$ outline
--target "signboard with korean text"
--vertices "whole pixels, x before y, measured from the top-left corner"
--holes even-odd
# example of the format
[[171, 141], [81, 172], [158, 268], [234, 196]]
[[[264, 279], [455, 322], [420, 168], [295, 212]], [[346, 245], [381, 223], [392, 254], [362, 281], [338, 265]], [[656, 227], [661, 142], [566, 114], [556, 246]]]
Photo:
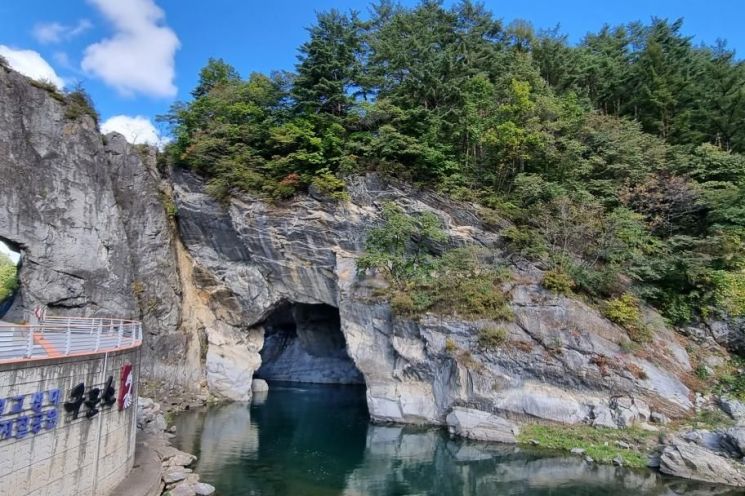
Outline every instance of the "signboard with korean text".
[[[65, 391], [58, 388], [47, 389], [16, 396], [0, 397], [0, 443], [13, 439], [22, 439], [28, 436], [34, 436], [42, 432], [54, 430], [60, 423], [83, 419], [90, 420], [105, 411], [122, 411], [132, 404], [134, 375], [132, 363], [126, 363], [120, 369], [118, 378], [110, 374], [103, 384], [87, 384], [83, 381], [75, 383], [73, 387]], [[116, 403], [119, 408], [112, 408]]]

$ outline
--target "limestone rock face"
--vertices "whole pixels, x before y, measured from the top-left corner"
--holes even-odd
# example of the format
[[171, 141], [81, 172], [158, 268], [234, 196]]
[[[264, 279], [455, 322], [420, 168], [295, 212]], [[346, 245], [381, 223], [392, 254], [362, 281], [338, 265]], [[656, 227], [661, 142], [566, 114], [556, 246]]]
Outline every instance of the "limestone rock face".
[[[246, 378], [258, 369], [251, 360], [212, 356], [213, 345], [244, 350], [240, 336], [261, 329], [269, 346], [273, 312], [287, 304], [324, 305], [337, 309], [347, 354], [364, 378], [370, 414], [375, 420], [442, 425], [452, 408], [459, 405], [517, 420], [536, 419], [573, 424], [593, 422], [621, 427], [650, 420], [652, 413], [676, 418], [691, 411], [690, 392], [678, 376], [691, 371], [686, 352], [667, 328], [658, 330], [653, 348], [660, 351], [647, 359], [624, 352], [619, 344], [628, 339], [624, 330], [602, 317], [596, 310], [579, 301], [545, 292], [540, 286], [541, 272], [530, 265], [513, 265], [514, 279], [503, 288], [509, 295], [516, 322], [504, 324], [509, 334], [507, 343], [497, 350], [483, 351], [476, 345], [478, 329], [498, 323], [429, 315], [415, 321], [394, 316], [388, 304], [373, 297], [374, 290], [386, 284], [373, 274], [358, 275], [356, 260], [363, 252], [366, 232], [380, 220], [381, 206], [391, 200], [410, 212], [433, 212], [445, 225], [451, 247], [476, 243], [500, 252], [500, 235], [484, 227], [472, 207], [369, 175], [353, 178], [348, 185], [351, 201], [344, 203], [323, 202], [306, 196], [275, 206], [244, 195], [221, 206], [204, 191], [203, 181], [188, 172], [176, 171], [173, 177], [181, 239], [201, 274], [196, 288], [229, 296], [230, 312], [221, 318], [236, 330], [232, 335], [208, 326], [207, 375], [212, 384], [212, 361], [232, 362], [231, 370], [244, 368]], [[323, 340], [298, 338], [291, 346], [310, 355], [325, 347]], [[263, 367], [270, 367], [265, 347]]]
[[685, 478], [715, 483], [722, 483], [734, 486], [745, 486], [745, 467], [742, 463], [718, 454], [705, 447], [678, 438], [665, 448], [660, 458], [660, 471], [667, 474]]
[[175, 248], [175, 234], [162, 204], [167, 196], [160, 188], [161, 179], [157, 170], [155, 149], [148, 147], [135, 147], [127, 143], [122, 135], [112, 133], [104, 137], [105, 145], [104, 154], [110, 173], [114, 197], [121, 216], [127, 246], [131, 254], [133, 280], [131, 290], [138, 305], [145, 329], [152, 335], [150, 350], [168, 349], [172, 352], [183, 350], [185, 345], [179, 334], [175, 334], [181, 319], [181, 291]]
[[730, 317], [717, 315], [708, 320], [697, 324], [682, 328], [681, 331], [694, 340], [708, 346], [719, 345], [735, 353], [745, 353], [745, 317]]
[[449, 430], [453, 433], [459, 436], [477, 440], [507, 443], [517, 443], [516, 436], [519, 433], [519, 428], [511, 422], [501, 417], [477, 410], [459, 407], [456, 407], [447, 415], [446, 420]]
[[0, 215], [0, 237], [22, 251], [21, 292], [9, 314], [11, 318], [24, 319], [24, 313], [38, 304], [47, 304], [53, 313], [98, 313], [102, 315], [135, 317], [138, 311], [131, 289], [133, 279], [132, 261], [121, 211], [117, 205], [110, 169], [106, 163], [104, 139], [97, 130], [92, 118], [84, 116], [74, 121], [65, 118], [63, 106], [46, 91], [30, 85], [27, 79], [12, 71], [0, 69]]
[[745, 419], [745, 404], [742, 402], [734, 398], [726, 396], [722, 396], [724, 397], [719, 398], [719, 404], [721, 409], [726, 413], [736, 420]]
[[253, 393], [262, 392], [267, 392], [269, 389], [268, 383], [265, 380], [261, 379], [253, 379], [251, 388]]
[[[91, 117], [86, 115], [73, 119], [68, 118], [59, 96], [30, 84], [28, 78], [0, 67], [0, 239], [22, 252], [19, 294], [5, 319], [26, 321], [36, 305], [46, 305], [50, 314], [142, 319], [148, 335], [146, 350], [154, 355], [160, 341], [165, 340], [171, 357], [183, 356], [186, 340], [177, 330], [180, 320], [180, 286], [174, 253], [174, 237], [160, 197], [154, 150], [129, 145], [119, 134], [101, 135]], [[145, 369], [154, 363], [148, 359]]]

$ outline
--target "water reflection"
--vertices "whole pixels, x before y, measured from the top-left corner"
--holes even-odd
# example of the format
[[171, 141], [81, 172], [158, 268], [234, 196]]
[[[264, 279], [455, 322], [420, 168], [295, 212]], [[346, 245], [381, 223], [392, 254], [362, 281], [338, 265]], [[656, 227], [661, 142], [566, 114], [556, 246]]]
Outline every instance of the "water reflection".
[[273, 496], [288, 495], [308, 496], [479, 495], [634, 495], [695, 495], [738, 494], [726, 488], [696, 484], [676, 479], [666, 479], [651, 471], [631, 471], [615, 467], [590, 465], [579, 459], [525, 451], [513, 446], [467, 442], [450, 438], [442, 430], [368, 425], [363, 389], [353, 387], [313, 386], [291, 387], [274, 385], [264, 400], [251, 406], [235, 404], [184, 414], [177, 419], [177, 446], [199, 456], [197, 470], [204, 480], [216, 485], [220, 494]]

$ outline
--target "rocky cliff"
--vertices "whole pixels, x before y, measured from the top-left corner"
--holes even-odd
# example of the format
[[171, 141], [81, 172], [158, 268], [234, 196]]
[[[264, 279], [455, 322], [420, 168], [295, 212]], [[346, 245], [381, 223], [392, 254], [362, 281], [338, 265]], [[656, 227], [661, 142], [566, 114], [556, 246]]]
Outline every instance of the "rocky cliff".
[[[341, 203], [307, 195], [276, 205], [247, 196], [236, 197], [225, 206], [210, 198], [200, 178], [181, 169], [168, 174], [158, 171], [153, 150], [128, 145], [120, 135], [100, 136], [91, 117], [66, 115], [64, 99], [6, 69], [0, 69], [0, 238], [22, 251], [21, 292], [8, 318], [22, 319], [35, 305], [46, 304], [52, 313], [143, 318], [147, 329], [148, 375], [172, 378], [194, 388], [207, 387], [214, 396], [236, 400], [250, 400], [252, 379], [262, 366], [262, 354], [266, 358], [285, 356], [292, 370], [276, 362], [267, 374], [288, 374], [298, 380], [315, 376], [341, 382], [365, 381], [370, 416], [379, 421], [442, 424], [450, 417], [453, 430], [467, 435], [491, 425], [513, 436], [520, 421], [530, 420], [620, 427], [691, 414], [695, 400], [686, 383], [691, 371], [685, 338], [666, 327], [650, 309], [646, 318], [656, 329], [653, 343], [641, 350], [629, 351], [627, 333], [581, 300], [556, 295], [540, 288], [541, 270], [502, 251], [499, 228], [485, 226], [474, 207], [371, 175], [349, 179], [350, 200]], [[430, 314], [418, 319], [399, 318], [374, 292], [386, 283], [373, 274], [359, 276], [356, 266], [369, 228], [380, 221], [381, 206], [391, 200], [408, 212], [432, 212], [445, 226], [450, 246], [474, 245], [487, 247], [501, 258], [511, 274], [504, 286], [515, 320], [504, 325], [508, 332], [505, 345], [489, 351], [477, 347], [478, 331], [497, 323]], [[334, 336], [321, 333], [326, 324]]]
[[352, 179], [349, 184], [350, 202], [336, 203], [306, 196], [277, 207], [244, 196], [223, 207], [205, 193], [201, 180], [181, 170], [172, 177], [181, 237], [200, 272], [194, 284], [212, 296], [211, 305], [220, 325], [207, 329], [206, 375], [212, 392], [236, 399], [248, 399], [251, 385], [244, 379], [258, 368], [260, 343], [268, 319], [286, 304], [322, 304], [337, 308], [348, 354], [365, 379], [370, 413], [377, 420], [414, 423], [442, 423], [455, 405], [499, 414], [515, 420], [529, 419], [614, 426], [650, 421], [653, 413], [676, 418], [692, 411], [691, 393], [680, 378], [691, 371], [687, 353], [674, 334], [663, 326], [658, 329], [653, 353], [625, 353], [626, 331], [604, 319], [595, 309], [579, 301], [555, 295], [540, 288], [541, 271], [525, 263], [511, 264], [512, 275], [506, 287], [516, 319], [507, 326], [509, 334], [506, 346], [487, 352], [476, 346], [478, 330], [496, 323], [429, 314], [418, 321], [396, 317], [387, 303], [371, 298], [372, 290], [384, 283], [373, 277], [360, 277], [354, 260], [362, 253], [366, 231], [379, 220], [381, 206], [392, 200], [409, 212], [432, 212], [445, 224], [451, 245], [478, 244], [500, 252], [500, 235], [484, 227], [474, 210], [429, 193], [386, 182], [374, 175]]
[[154, 150], [128, 145], [121, 135], [101, 136], [91, 116], [83, 114], [72, 119], [60, 94], [31, 83], [28, 79], [8, 69], [0, 69], [0, 238], [23, 255], [19, 274], [21, 290], [5, 319], [26, 320], [36, 305], [47, 305], [50, 313], [61, 314], [142, 318], [149, 329], [149, 349], [167, 348], [158, 341], [166, 340], [178, 350], [186, 348], [184, 336], [178, 330], [180, 319], [180, 290], [172, 231], [160, 197]]

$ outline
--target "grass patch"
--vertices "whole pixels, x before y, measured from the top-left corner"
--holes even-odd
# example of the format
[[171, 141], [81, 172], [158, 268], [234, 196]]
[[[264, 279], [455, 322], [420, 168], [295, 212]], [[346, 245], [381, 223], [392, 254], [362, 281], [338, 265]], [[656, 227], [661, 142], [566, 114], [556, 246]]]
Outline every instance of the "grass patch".
[[545, 273], [542, 282], [543, 287], [557, 294], [567, 295], [572, 293], [573, 288], [575, 287], [575, 283], [569, 274], [560, 267], [557, 267]]
[[389, 299], [395, 313], [413, 317], [429, 312], [441, 315], [455, 315], [468, 319], [484, 319], [512, 321], [514, 316], [508, 304], [508, 298], [500, 287], [503, 280], [502, 276], [494, 272], [479, 274], [470, 274], [465, 272], [445, 274], [438, 273], [431, 277], [409, 282], [404, 289], [394, 290]]
[[[733, 356], [727, 362], [716, 370], [713, 379], [715, 382], [714, 390], [720, 395], [725, 394], [729, 395], [741, 401], [745, 401], [745, 359], [737, 356]], [[696, 371], [698, 376], [699, 369], [697, 367]]]
[[[625, 466], [636, 468], [643, 468], [647, 466], [648, 460], [648, 449], [656, 443], [658, 433], [633, 428], [621, 430], [602, 428], [596, 428], [584, 425], [578, 426], [555, 426], [536, 424], [523, 426], [517, 441], [522, 444], [528, 444], [532, 440], [537, 440], [542, 448], [569, 451], [573, 448], [581, 448], [585, 450], [587, 455], [599, 463], [611, 463], [615, 457], [620, 456], [624, 461]], [[619, 441], [629, 444], [631, 449], [620, 448], [615, 444]]]
[[610, 300], [603, 306], [603, 314], [611, 321], [625, 328], [630, 339], [637, 343], [648, 343], [652, 341], [652, 331], [642, 320], [641, 312], [638, 299], [633, 295], [629, 293], [625, 293], [621, 296]]
[[484, 365], [478, 360], [474, 357], [470, 351], [466, 350], [461, 350], [454, 357], [457, 362], [462, 365], [466, 368], [473, 371], [479, 372], [484, 369]]
[[175, 202], [171, 196], [164, 192], [161, 192], [160, 195], [161, 202], [167, 215], [169, 219], [175, 219], [178, 213], [178, 209]]
[[45, 79], [37, 80], [31, 79], [30, 84], [35, 87], [43, 90], [48, 92], [51, 97], [62, 103], [65, 103], [65, 97], [51, 81]]
[[100, 116], [96, 110], [91, 98], [87, 91], [80, 86], [77, 86], [74, 90], [66, 94], [65, 99], [66, 105], [64, 114], [67, 119], [76, 120], [82, 116], [87, 115], [93, 118], [96, 124], [98, 124]]
[[697, 413], [696, 416], [691, 419], [685, 421], [683, 425], [687, 425], [695, 429], [704, 429], [711, 430], [719, 428], [727, 428], [735, 425], [736, 421], [731, 418], [724, 412], [717, 408], [718, 409], [704, 410]]
[[510, 308], [508, 295], [500, 287], [509, 277], [508, 273], [480, 260], [473, 249], [462, 248], [448, 251], [431, 262], [428, 272], [414, 275], [404, 280], [400, 280], [386, 293], [395, 313], [409, 317], [417, 317], [429, 312], [440, 315], [456, 315], [465, 319], [487, 319], [499, 321], [513, 321], [514, 315]]
[[501, 274], [490, 272], [479, 274], [465, 272], [456, 274], [446, 274], [436, 279], [432, 287], [435, 291], [429, 295], [432, 302], [432, 307], [437, 313], [450, 314], [456, 314], [468, 318], [488, 318], [494, 320], [512, 320], [514, 317], [509, 307], [507, 298], [500, 286], [504, 279]]
[[494, 253], [487, 249], [475, 246], [447, 249], [448, 236], [442, 228], [441, 220], [429, 211], [410, 215], [396, 204], [388, 203], [383, 206], [382, 215], [384, 222], [368, 232], [365, 254], [357, 260], [358, 273], [363, 274], [368, 270], [373, 269], [384, 275], [391, 285], [384, 295], [388, 298], [395, 313], [409, 317], [417, 317], [428, 312], [443, 315], [452, 315], [467, 319], [513, 320], [514, 316], [508, 304], [508, 296], [502, 289], [502, 285], [510, 276], [509, 271], [497, 265]]
[[490, 327], [486, 328], [483, 328], [478, 331], [478, 344], [482, 349], [493, 350], [498, 348], [506, 342], [508, 334], [507, 330], [502, 327]]

